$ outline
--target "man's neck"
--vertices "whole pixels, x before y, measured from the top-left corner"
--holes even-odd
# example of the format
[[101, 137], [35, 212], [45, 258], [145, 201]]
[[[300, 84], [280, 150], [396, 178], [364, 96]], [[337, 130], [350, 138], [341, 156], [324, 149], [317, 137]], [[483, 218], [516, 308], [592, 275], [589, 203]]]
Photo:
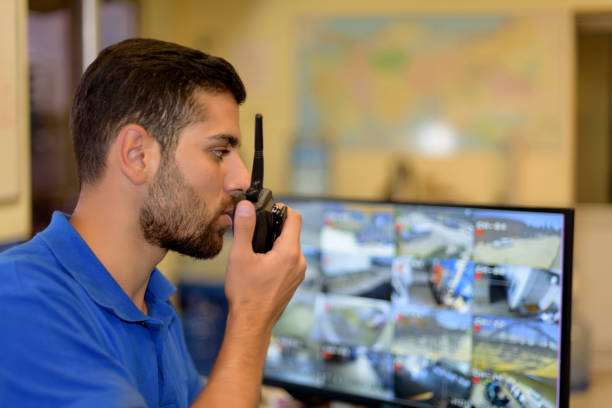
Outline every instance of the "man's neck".
[[166, 251], [150, 244], [145, 240], [139, 227], [137, 206], [127, 205], [123, 208], [118, 207], [116, 203], [126, 203], [125, 199], [114, 200], [106, 194], [103, 199], [95, 192], [89, 191], [80, 195], [79, 200], [70, 220], [70, 222], [114, 279], [140, 310], [148, 315], [148, 310], [144, 297], [152, 271], [165, 255]]

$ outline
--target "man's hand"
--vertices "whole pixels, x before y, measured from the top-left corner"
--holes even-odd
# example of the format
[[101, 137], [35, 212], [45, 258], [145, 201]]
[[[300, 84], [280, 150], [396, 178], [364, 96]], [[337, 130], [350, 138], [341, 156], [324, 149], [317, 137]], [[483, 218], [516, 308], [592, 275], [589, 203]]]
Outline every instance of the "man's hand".
[[230, 252], [225, 281], [225, 292], [230, 306], [223, 343], [206, 386], [194, 403], [192, 407], [256, 407], [260, 401], [260, 390], [266, 354], [272, 328], [280, 316], [304, 277], [306, 266], [306, 262], [300, 248], [299, 239], [301, 227], [301, 215], [289, 208], [283, 229], [270, 251], [264, 254], [253, 252], [252, 239], [256, 221], [254, 207], [249, 201], [245, 200], [238, 204], [234, 218], [234, 241]]
[[280, 235], [269, 252], [262, 254], [253, 252], [252, 239], [256, 221], [253, 205], [245, 200], [238, 204], [234, 220], [234, 242], [230, 251], [225, 283], [225, 289], [230, 307], [230, 313], [236, 313], [243, 318], [248, 318], [252, 329], [259, 329], [269, 332], [278, 319], [304, 277], [306, 262], [300, 248], [301, 215], [287, 206], [287, 217]]

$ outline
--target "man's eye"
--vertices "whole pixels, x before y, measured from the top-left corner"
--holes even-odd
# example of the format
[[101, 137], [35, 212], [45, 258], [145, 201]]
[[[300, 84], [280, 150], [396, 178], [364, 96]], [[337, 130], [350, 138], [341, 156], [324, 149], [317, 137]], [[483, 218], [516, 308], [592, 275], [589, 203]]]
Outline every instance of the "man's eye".
[[212, 152], [217, 158], [221, 159], [230, 152], [226, 149], [214, 149], [216, 150], [212, 150]]

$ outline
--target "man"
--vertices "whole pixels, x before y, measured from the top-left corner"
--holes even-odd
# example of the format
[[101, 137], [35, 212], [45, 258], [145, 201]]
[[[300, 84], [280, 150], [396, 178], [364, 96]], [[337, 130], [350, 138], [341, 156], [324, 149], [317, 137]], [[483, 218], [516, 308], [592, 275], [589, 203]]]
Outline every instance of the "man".
[[229, 62], [175, 44], [134, 38], [104, 49], [83, 75], [73, 103], [71, 125], [81, 190], [76, 208], [71, 216], [55, 212], [50, 225], [33, 239], [0, 255], [0, 406], [13, 407], [100, 407], [253, 407], [259, 402], [261, 377], [271, 329], [304, 276], [305, 262], [299, 246], [301, 216], [289, 208], [283, 231], [270, 252], [256, 255], [250, 246], [255, 222], [253, 205], [245, 201], [238, 203], [234, 220], [234, 237], [224, 283], [230, 309], [223, 344], [205, 388], [185, 347], [181, 325], [169, 299], [174, 289], [155, 267], [169, 249], [198, 258], [210, 258], [220, 251], [237, 195], [249, 186], [250, 177], [236, 150], [241, 141], [237, 107], [245, 98], [244, 86]]

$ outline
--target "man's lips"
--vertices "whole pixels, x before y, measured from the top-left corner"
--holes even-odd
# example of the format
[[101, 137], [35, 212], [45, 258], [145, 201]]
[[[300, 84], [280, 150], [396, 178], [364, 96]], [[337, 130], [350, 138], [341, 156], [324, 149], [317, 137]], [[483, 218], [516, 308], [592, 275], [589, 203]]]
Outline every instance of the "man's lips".
[[230, 223], [233, 223], [233, 219], [234, 215], [235, 207], [237, 200], [232, 200], [228, 202], [223, 203], [226, 205], [224, 210], [219, 214], [219, 218], [225, 218], [222, 216], [226, 215], [230, 218]]
[[228, 220], [232, 225], [233, 221], [233, 215], [234, 211], [233, 207], [230, 208], [221, 213], [219, 217], [222, 218], [226, 218], [223, 216], [227, 216]]

